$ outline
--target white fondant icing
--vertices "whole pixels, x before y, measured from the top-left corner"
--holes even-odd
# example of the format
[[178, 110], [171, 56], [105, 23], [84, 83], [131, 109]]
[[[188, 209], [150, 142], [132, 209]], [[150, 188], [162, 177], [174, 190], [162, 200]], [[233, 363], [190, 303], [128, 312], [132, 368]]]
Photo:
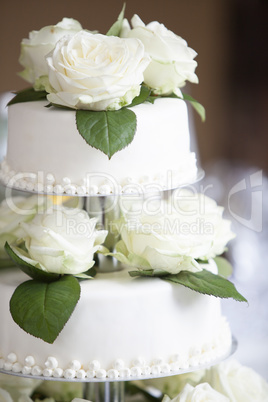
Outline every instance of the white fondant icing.
[[114, 362], [113, 367], [114, 369], [119, 370], [123, 369], [125, 365], [124, 361], [122, 359], [118, 359]]
[[131, 144], [122, 150], [114, 154], [110, 160], [106, 155], [87, 144], [77, 130], [75, 120], [75, 111], [68, 111], [57, 108], [45, 108], [47, 102], [43, 101], [14, 104], [9, 106], [7, 160], [2, 163], [0, 178], [8, 186], [24, 189], [33, 189], [40, 192], [51, 190], [56, 194], [64, 193], [85, 195], [90, 194], [131, 193], [139, 191], [158, 191], [176, 187], [182, 184], [194, 182], [197, 172], [195, 155], [190, 152], [190, 140], [187, 107], [184, 101], [177, 99], [163, 98], [156, 100], [154, 104], [146, 103], [138, 105], [132, 108], [137, 117], [137, 131]]
[[32, 368], [29, 366], [23, 366], [22, 370], [22, 374], [26, 375], [30, 375], [31, 373]]
[[96, 372], [93, 370], [88, 370], [86, 373], [88, 378], [94, 378], [96, 376]]
[[81, 369], [81, 364], [78, 360], [74, 360], [70, 363], [70, 367], [69, 368], [74, 370], [77, 371]]
[[56, 368], [53, 372], [53, 377], [56, 378], [61, 378], [63, 375], [63, 369], [61, 368]]
[[84, 379], [86, 378], [86, 374], [85, 370], [81, 369], [80, 368], [77, 372], [76, 377], [79, 379]]
[[13, 364], [12, 371], [16, 373], [20, 373], [21, 372], [23, 367], [22, 364], [21, 364], [17, 362]]
[[68, 379], [72, 379], [75, 378], [76, 373], [75, 370], [69, 368], [65, 370], [63, 374], [64, 378]]
[[51, 368], [47, 368], [43, 370], [43, 376], [46, 377], [52, 377], [53, 373], [53, 370]]
[[12, 369], [13, 364], [7, 361], [7, 362], [4, 363], [4, 370], [9, 371], [13, 370]]
[[99, 369], [100, 369], [101, 366], [99, 361], [95, 360], [93, 360], [93, 361], [89, 363], [88, 368], [90, 370], [95, 371]]
[[140, 377], [142, 374], [142, 368], [140, 367], [132, 367], [130, 370], [130, 375], [134, 377]]
[[119, 377], [124, 378], [129, 378], [131, 375], [131, 370], [128, 368], [124, 368], [120, 370], [119, 371]]
[[108, 369], [107, 376], [107, 377], [113, 379], [118, 378], [119, 374], [119, 371], [115, 369], [110, 369], [109, 371]]
[[[0, 313], [0, 321], [9, 331], [0, 331], [0, 348], [2, 352], [0, 367], [5, 370], [20, 370], [24, 374], [69, 379], [78, 378], [118, 378], [141, 377], [151, 375], [155, 376], [208, 363], [229, 352], [231, 344], [231, 335], [229, 327], [221, 312], [219, 299], [194, 292], [184, 287], [156, 279], [132, 279], [126, 271], [98, 275], [94, 280], [81, 282], [81, 297], [73, 314], [54, 344], [48, 344], [22, 331], [12, 320], [8, 308], [10, 298], [16, 287], [29, 277], [17, 270], [1, 271], [0, 278], [0, 292], [1, 296]], [[91, 342], [87, 341], [90, 333]]]
[[17, 361], [17, 357], [15, 353], [10, 353], [7, 357], [7, 362], [10, 363], [15, 363]]
[[106, 374], [107, 374], [105, 369], [98, 369], [96, 372], [96, 378], [97, 378], [101, 379], [106, 378]]
[[27, 356], [24, 360], [25, 365], [31, 367], [35, 365], [35, 360], [33, 356]]
[[41, 367], [37, 365], [35, 366], [31, 369], [31, 374], [34, 376], [41, 376], [43, 373], [43, 371]]
[[58, 367], [58, 362], [56, 358], [55, 357], [51, 357], [50, 355], [45, 363], [46, 368], [50, 369], [54, 369]]

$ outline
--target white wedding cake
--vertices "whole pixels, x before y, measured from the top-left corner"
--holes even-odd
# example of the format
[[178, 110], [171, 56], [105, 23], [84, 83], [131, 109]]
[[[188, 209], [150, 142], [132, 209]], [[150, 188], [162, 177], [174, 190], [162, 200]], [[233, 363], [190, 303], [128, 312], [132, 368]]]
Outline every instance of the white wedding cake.
[[[84, 30], [76, 20], [65, 19], [55, 26], [32, 32], [28, 39], [23, 40], [20, 61], [25, 69], [21, 74], [33, 87], [17, 93], [8, 107], [8, 143], [6, 159], [2, 162], [0, 177], [7, 187], [24, 190], [25, 198], [10, 197], [1, 204], [2, 219], [0, 236], [1, 242], [0, 305], [0, 367], [2, 371], [36, 377], [93, 380], [144, 378], [171, 375], [211, 364], [231, 353], [232, 337], [228, 323], [221, 313], [220, 297], [245, 300], [225, 277], [230, 273], [229, 265], [221, 255], [233, 236], [229, 222], [222, 217], [223, 210], [211, 199], [195, 192], [176, 188], [194, 183], [199, 178], [195, 155], [190, 150], [190, 138], [186, 99], [203, 115], [202, 105], [180, 91], [187, 81], [197, 83], [195, 53], [184, 40], [156, 22], [146, 25], [135, 15], [132, 28], [121, 14], [106, 36]], [[101, 203], [101, 215], [95, 214], [92, 208], [83, 209], [91, 196], [91, 204]], [[110, 196], [112, 201], [109, 207], [104, 203]], [[28, 192], [36, 194], [26, 198]]]

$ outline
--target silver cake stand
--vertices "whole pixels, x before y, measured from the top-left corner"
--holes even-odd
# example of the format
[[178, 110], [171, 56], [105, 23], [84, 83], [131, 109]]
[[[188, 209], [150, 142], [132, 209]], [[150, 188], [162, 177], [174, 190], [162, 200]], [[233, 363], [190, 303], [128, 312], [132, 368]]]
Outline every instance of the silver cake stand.
[[0, 373], [20, 377], [45, 381], [52, 381], [74, 383], [83, 383], [83, 398], [93, 402], [125, 402], [125, 383], [128, 381], [136, 381], [157, 379], [184, 374], [200, 370], [204, 370], [216, 365], [230, 357], [236, 352], [238, 345], [236, 338], [232, 336], [232, 343], [228, 352], [221, 356], [206, 364], [194, 366], [192, 366], [186, 369], [181, 369], [177, 371], [173, 371], [168, 373], [162, 373], [158, 375], [146, 375], [138, 377], [118, 378], [114, 379], [106, 378], [102, 379], [94, 378], [77, 379], [79, 378], [70, 379], [28, 375], [0, 369]]

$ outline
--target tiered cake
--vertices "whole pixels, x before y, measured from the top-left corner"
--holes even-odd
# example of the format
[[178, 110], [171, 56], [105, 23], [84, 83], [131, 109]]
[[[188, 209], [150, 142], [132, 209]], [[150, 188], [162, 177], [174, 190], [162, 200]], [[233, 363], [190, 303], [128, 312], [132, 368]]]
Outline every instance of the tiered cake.
[[[8, 155], [2, 164], [1, 177], [8, 189], [14, 188], [37, 193], [28, 198], [9, 198], [0, 206], [4, 217], [0, 235], [7, 254], [2, 251], [2, 266], [15, 264], [13, 268], [4, 269], [0, 275], [0, 370], [26, 375], [85, 380], [144, 378], [179, 373], [212, 363], [228, 355], [232, 342], [229, 326], [221, 312], [219, 297], [232, 297], [238, 300], [245, 300], [223, 275], [228, 265], [220, 255], [233, 235], [229, 224], [222, 216], [222, 209], [212, 200], [194, 191], [174, 189], [195, 182], [198, 177], [195, 156], [191, 151], [186, 99], [202, 114], [204, 110], [195, 100], [181, 92], [186, 80], [197, 83], [195, 53], [184, 40], [154, 21], [146, 27], [136, 15], [133, 19], [131, 28], [121, 14], [106, 36], [85, 31], [75, 20], [65, 19], [54, 27], [31, 33], [30, 38], [22, 42], [21, 64], [26, 68], [21, 75], [35, 88], [18, 93], [9, 106]], [[74, 196], [78, 202], [73, 206], [74, 199], [61, 196]], [[96, 214], [95, 204], [101, 205]]]

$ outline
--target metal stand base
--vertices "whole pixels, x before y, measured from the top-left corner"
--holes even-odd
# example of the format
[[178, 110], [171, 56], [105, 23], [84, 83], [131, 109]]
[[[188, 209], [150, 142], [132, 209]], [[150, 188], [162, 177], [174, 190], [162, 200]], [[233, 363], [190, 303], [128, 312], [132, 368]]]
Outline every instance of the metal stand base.
[[124, 381], [119, 381], [117, 382], [106, 382], [84, 383], [84, 389], [83, 396], [84, 398], [93, 402], [124, 402], [125, 398], [125, 385]]

